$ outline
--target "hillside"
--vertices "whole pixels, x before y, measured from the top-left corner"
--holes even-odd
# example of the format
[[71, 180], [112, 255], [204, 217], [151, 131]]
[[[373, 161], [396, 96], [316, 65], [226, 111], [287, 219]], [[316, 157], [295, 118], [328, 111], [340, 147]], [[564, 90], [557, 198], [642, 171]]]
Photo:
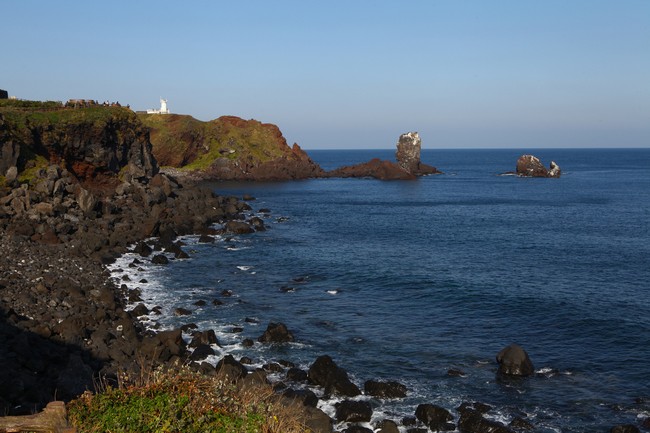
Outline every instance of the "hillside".
[[290, 148], [277, 125], [251, 120], [246, 120], [232, 116], [223, 116], [212, 121], [204, 122], [187, 115], [138, 114], [139, 119], [150, 131], [150, 139], [153, 146], [153, 154], [161, 166], [177, 168], [205, 179], [218, 180], [278, 180], [299, 179], [322, 176], [323, 172], [296, 143]]

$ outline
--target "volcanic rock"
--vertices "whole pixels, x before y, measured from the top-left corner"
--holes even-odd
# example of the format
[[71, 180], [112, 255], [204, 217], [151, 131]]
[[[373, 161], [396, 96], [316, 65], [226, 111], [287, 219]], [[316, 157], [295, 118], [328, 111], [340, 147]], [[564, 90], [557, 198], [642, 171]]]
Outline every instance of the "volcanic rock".
[[442, 407], [430, 404], [420, 404], [417, 408], [415, 414], [418, 419], [433, 431], [450, 431], [455, 429], [455, 425], [451, 422], [453, 419], [451, 413]]
[[328, 355], [322, 355], [311, 365], [308, 371], [308, 379], [313, 384], [324, 388], [326, 394], [330, 394], [335, 393], [350, 397], [353, 397], [361, 394], [359, 388], [349, 380], [347, 373], [344, 369], [338, 367]]
[[511, 344], [500, 351], [496, 356], [496, 360], [499, 365], [498, 374], [509, 376], [530, 376], [534, 374], [534, 369], [533, 364], [525, 350], [516, 344]]
[[370, 380], [365, 382], [364, 387], [365, 394], [381, 398], [401, 398], [406, 397], [406, 393], [407, 389], [405, 385], [393, 381], [383, 382]]
[[538, 158], [532, 155], [521, 155], [517, 161], [516, 168], [516, 175], [524, 177], [537, 177], [558, 178], [561, 174], [561, 168], [552, 160], [550, 164], [550, 169], [547, 169]]
[[399, 166], [409, 173], [419, 176], [439, 173], [437, 169], [434, 167], [421, 163], [420, 157], [421, 153], [421, 139], [417, 132], [408, 132], [400, 136], [397, 143], [396, 158]]
[[281, 343], [290, 342], [294, 341], [294, 336], [288, 329], [285, 324], [281, 323], [269, 323], [267, 328], [263, 335], [258, 338], [258, 341], [264, 343]]
[[369, 402], [363, 401], [344, 400], [336, 405], [336, 418], [337, 422], [369, 422], [372, 416], [372, 408]]

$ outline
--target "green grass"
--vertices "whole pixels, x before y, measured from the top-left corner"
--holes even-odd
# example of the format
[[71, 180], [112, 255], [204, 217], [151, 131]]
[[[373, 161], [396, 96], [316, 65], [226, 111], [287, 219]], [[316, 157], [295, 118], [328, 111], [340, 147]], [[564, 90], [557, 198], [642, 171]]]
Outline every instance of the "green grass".
[[185, 369], [179, 371], [159, 370], [140, 383], [116, 388], [108, 387], [102, 392], [94, 395], [87, 393], [68, 405], [69, 420], [79, 433], [89, 433], [110, 432], [114, 433], [141, 432], [164, 433], [168, 432], [199, 433], [209, 432], [222, 433], [296, 433], [308, 431], [302, 426], [297, 410], [279, 404], [268, 386], [259, 386], [253, 389], [243, 390], [218, 377], [201, 375]]

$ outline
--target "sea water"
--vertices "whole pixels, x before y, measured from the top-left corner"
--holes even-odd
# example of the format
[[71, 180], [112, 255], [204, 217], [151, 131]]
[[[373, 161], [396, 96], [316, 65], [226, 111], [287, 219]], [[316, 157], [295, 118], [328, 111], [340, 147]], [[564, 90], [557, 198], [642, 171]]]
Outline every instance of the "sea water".
[[[408, 398], [376, 403], [374, 419], [411, 417], [419, 403], [433, 403], [454, 411], [463, 401], [478, 401], [493, 406], [488, 416], [506, 423], [518, 415], [530, 421], [539, 432], [606, 432], [615, 424], [638, 423], [650, 414], [650, 149], [546, 149], [542, 150], [422, 150], [422, 160], [445, 173], [412, 181], [380, 181], [372, 179], [325, 179], [268, 183], [211, 183], [217, 194], [255, 196], [250, 213], [262, 216], [269, 230], [247, 235], [220, 237], [212, 244], [198, 244], [196, 236], [183, 237], [190, 259], [172, 261], [166, 266], [144, 265], [137, 275], [147, 306], [163, 306], [162, 316], [152, 315], [150, 326], [171, 327], [191, 322], [203, 329], [217, 330], [221, 345], [212, 361], [227, 353], [253, 358], [258, 364], [284, 358], [306, 369], [319, 355], [329, 354], [361, 388], [366, 380], [395, 380], [409, 387]], [[537, 374], [523, 381], [497, 380], [495, 354], [513, 342], [522, 346], [532, 358]], [[553, 158], [564, 171], [560, 179], [533, 179], [498, 175], [513, 170], [519, 155], [532, 152], [548, 165]], [[326, 169], [366, 161], [374, 157], [394, 159], [393, 151], [311, 151], [309, 155]], [[246, 348], [240, 343], [246, 338], [257, 340], [269, 322], [284, 322], [295, 335], [297, 343]], [[119, 278], [134, 257], [127, 255], [113, 267]], [[192, 315], [177, 317], [172, 313], [176, 307], [190, 308]], [[462, 377], [448, 375], [450, 369], [462, 371]], [[332, 414], [331, 405], [321, 406]], [[193, 305], [203, 299], [205, 306]]]

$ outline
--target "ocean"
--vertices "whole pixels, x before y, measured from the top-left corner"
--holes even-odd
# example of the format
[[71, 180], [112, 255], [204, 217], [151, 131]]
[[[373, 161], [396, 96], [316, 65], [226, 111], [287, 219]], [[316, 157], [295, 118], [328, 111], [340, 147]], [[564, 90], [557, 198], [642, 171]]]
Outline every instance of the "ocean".
[[[366, 380], [396, 380], [410, 389], [406, 399], [375, 402], [373, 419], [411, 417], [419, 403], [433, 403], [454, 411], [463, 402], [482, 402], [494, 407], [487, 416], [505, 423], [519, 415], [533, 424], [536, 432], [606, 432], [616, 424], [640, 424], [650, 413], [650, 149], [425, 150], [421, 159], [445, 173], [412, 181], [381, 181], [370, 179], [326, 179], [265, 183], [210, 183], [218, 194], [256, 197], [249, 204], [265, 221], [268, 231], [219, 239], [213, 244], [198, 244], [196, 236], [183, 237], [190, 259], [172, 261], [166, 266], [147, 265], [137, 275], [147, 306], [163, 306], [163, 314], [149, 323], [164, 328], [193, 322], [203, 329], [215, 329], [222, 345], [213, 361], [228, 353], [252, 358], [258, 364], [284, 358], [306, 369], [319, 355], [328, 354], [362, 388]], [[495, 354], [513, 342], [526, 349], [538, 374], [525, 380], [500, 382], [496, 376]], [[333, 150], [308, 152], [325, 169], [366, 161], [374, 157], [394, 160], [394, 150]], [[546, 166], [554, 159], [564, 171], [560, 179], [533, 179], [498, 175], [515, 169], [516, 159], [526, 152], [538, 156]], [[244, 338], [258, 339], [269, 322], [284, 322], [296, 337], [296, 343], [245, 348], [241, 343]], [[119, 278], [133, 257], [127, 254], [113, 266]], [[193, 315], [178, 317], [172, 313], [177, 306], [191, 309]], [[331, 415], [334, 411], [331, 401], [320, 406]], [[463, 371], [462, 378], [448, 375], [450, 369]], [[206, 306], [193, 305], [203, 299]]]

